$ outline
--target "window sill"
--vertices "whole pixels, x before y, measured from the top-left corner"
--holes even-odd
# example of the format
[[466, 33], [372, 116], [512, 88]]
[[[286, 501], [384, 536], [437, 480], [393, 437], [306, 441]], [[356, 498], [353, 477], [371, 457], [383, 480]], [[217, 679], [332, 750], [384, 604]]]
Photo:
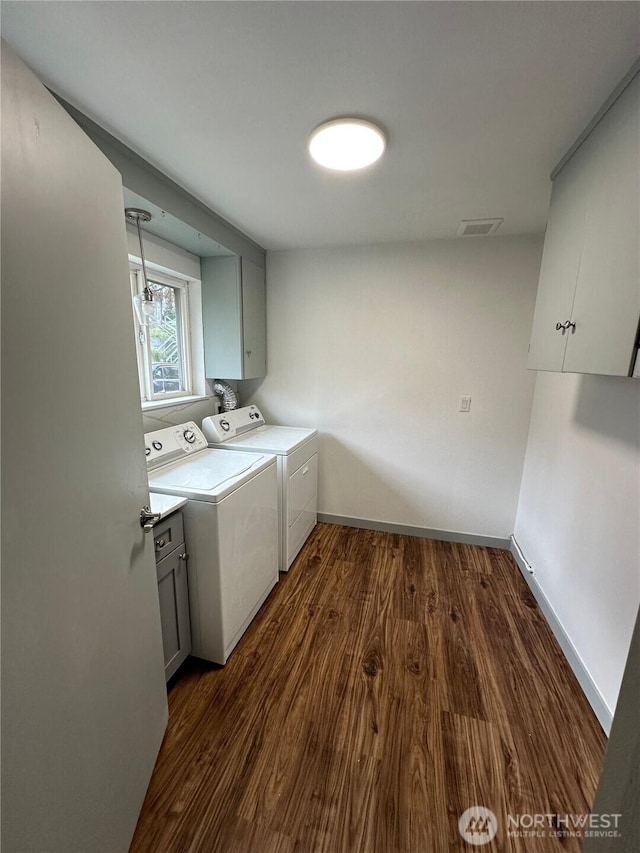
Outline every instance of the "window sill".
[[213, 400], [213, 398], [205, 395], [191, 395], [189, 396], [179, 397], [163, 400], [146, 401], [141, 404], [143, 412], [164, 408], [172, 407], [176, 407], [201, 401], [209, 400]]

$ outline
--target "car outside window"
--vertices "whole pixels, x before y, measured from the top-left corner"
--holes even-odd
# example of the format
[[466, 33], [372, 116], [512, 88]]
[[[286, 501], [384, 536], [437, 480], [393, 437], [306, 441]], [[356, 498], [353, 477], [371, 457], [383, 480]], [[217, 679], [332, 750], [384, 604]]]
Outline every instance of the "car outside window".
[[154, 393], [161, 393], [172, 392], [182, 390], [182, 379], [181, 381], [179, 366], [175, 364], [153, 364], [153, 389]]

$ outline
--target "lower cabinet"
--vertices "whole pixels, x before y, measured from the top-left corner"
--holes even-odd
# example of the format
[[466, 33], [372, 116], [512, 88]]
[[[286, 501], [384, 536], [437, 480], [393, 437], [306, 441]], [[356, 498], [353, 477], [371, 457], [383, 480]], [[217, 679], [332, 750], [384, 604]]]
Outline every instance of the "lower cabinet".
[[191, 638], [187, 570], [188, 555], [185, 546], [183, 532], [182, 513], [176, 513], [154, 527], [154, 540], [156, 555], [156, 564], [166, 679], [168, 681], [191, 652]]

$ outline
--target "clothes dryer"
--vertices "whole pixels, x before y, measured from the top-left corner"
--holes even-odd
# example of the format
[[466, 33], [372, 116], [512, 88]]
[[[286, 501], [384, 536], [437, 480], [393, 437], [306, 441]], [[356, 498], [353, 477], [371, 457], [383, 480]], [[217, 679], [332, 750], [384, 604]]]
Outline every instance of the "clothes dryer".
[[317, 520], [318, 429], [291, 427], [265, 424], [264, 418], [257, 406], [251, 405], [205, 418], [201, 427], [211, 446], [239, 452], [266, 453], [276, 454], [278, 478], [279, 540], [279, 570], [286, 573], [316, 524]]

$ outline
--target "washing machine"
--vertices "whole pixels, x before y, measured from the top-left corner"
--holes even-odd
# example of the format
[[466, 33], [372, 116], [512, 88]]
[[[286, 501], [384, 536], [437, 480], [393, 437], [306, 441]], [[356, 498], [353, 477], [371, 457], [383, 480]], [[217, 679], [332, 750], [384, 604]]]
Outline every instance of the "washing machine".
[[205, 418], [201, 426], [210, 447], [218, 447], [237, 452], [270, 453], [277, 456], [279, 524], [279, 571], [287, 572], [317, 522], [317, 495], [318, 435], [315, 429], [268, 425], [256, 405], [251, 405]]
[[150, 491], [187, 498], [187, 502], [182, 509], [189, 557], [188, 578], [193, 655], [223, 665], [277, 582], [279, 561], [277, 462], [275, 455], [264, 453], [234, 453], [224, 450], [208, 448], [206, 438], [194, 422], [178, 425], [145, 434], [145, 445]]

